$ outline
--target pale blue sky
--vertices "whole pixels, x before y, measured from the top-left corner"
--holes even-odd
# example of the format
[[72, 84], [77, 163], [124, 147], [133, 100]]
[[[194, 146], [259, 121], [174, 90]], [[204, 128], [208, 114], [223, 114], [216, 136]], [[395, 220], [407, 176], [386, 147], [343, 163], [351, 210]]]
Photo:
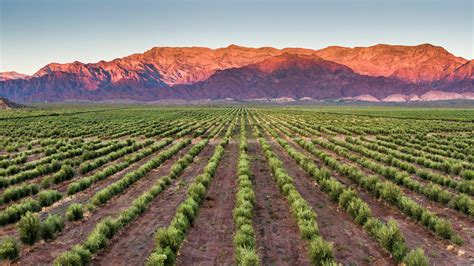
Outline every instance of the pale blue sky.
[[0, 0], [0, 71], [16, 71], [21, 73], [32, 74], [47, 63], [54, 62], [64, 63], [73, 61], [94, 62], [111, 59], [145, 51], [155, 46], [194, 46], [223, 47], [233, 43], [246, 46], [300, 47], [319, 49], [330, 45], [351, 46], [368, 46], [380, 43], [412, 45], [424, 43], [430, 43], [444, 47], [453, 54], [472, 60], [474, 52], [473, 0], [405, 0], [399, 1], [385, 0], [347, 0], [323, 1], [297, 0], [293, 1], [247, 0], [201, 0], [39, 0]]

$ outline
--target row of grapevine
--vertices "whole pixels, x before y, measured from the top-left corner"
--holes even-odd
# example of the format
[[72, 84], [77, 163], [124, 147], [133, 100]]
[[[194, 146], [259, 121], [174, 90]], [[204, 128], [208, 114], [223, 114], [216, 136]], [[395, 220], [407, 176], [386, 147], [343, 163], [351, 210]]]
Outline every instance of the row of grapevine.
[[259, 258], [256, 249], [256, 242], [255, 235], [252, 223], [254, 204], [255, 206], [255, 195], [252, 186], [250, 164], [249, 157], [247, 153], [248, 147], [246, 125], [246, 114], [242, 114], [240, 122], [239, 161], [237, 167], [237, 176], [238, 190], [236, 196], [236, 203], [233, 212], [234, 223], [236, 227], [236, 231], [234, 236], [235, 254], [236, 260], [238, 265], [259, 265]]

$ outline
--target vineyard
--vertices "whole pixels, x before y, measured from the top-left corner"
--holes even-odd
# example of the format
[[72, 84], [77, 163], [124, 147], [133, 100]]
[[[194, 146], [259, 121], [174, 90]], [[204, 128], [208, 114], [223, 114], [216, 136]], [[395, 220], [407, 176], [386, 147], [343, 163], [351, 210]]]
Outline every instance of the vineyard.
[[84, 108], [57, 107], [0, 112], [0, 257], [5, 264], [26, 265], [348, 265], [474, 265], [474, 111], [470, 109], [449, 109], [431, 112], [427, 109], [306, 107], [195, 107], [111, 106]]

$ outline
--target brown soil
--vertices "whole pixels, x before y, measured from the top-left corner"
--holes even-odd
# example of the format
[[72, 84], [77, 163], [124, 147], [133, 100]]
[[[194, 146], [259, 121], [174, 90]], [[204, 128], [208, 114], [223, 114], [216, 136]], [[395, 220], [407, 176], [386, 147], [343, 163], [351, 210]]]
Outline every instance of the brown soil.
[[[420, 150], [422, 152], [426, 154], [431, 154], [439, 156], [447, 159], [451, 159], [458, 160], [462, 161], [462, 159], [457, 159], [448, 155], [443, 155], [435, 153], [431, 153], [430, 151]], [[461, 153], [467, 154], [469, 152], [468, 149], [465, 150], [461, 148], [455, 148], [455, 151]], [[401, 147], [414, 148], [412, 145], [404, 146], [399, 145], [400, 149]], [[405, 143], [416, 145], [416, 143], [412, 141], [408, 141]], [[428, 144], [437, 144], [435, 143], [425, 139], [425, 142], [426, 140]], [[387, 140], [382, 140], [389, 143], [396, 144], [395, 142]], [[447, 147], [442, 145], [442, 147], [436, 149], [447, 149]], [[428, 137], [430, 134], [432, 133], [428, 133]], [[461, 132], [456, 132], [459, 133]]]
[[[362, 188], [358, 187], [351, 180], [335, 171], [331, 171], [333, 176], [344, 184], [356, 190], [361, 198], [368, 203], [372, 210], [373, 215], [380, 218], [385, 221], [393, 219], [397, 222], [406, 239], [407, 245], [411, 248], [421, 247], [430, 258], [430, 263], [442, 265], [471, 265], [468, 261], [472, 261], [473, 256], [471, 252], [471, 247], [465, 245], [459, 249], [453, 246], [448, 242], [442, 240], [431, 232], [402, 213], [394, 207], [376, 199]], [[318, 145], [315, 145], [320, 149], [331, 155], [332, 157], [345, 164], [353, 165], [355, 164], [346, 158], [338, 155], [333, 152]], [[301, 148], [290, 139], [286, 138], [291, 144], [301, 152], [313, 159], [319, 166], [324, 165], [321, 160]], [[374, 174], [367, 169], [358, 167], [368, 175]], [[468, 252], [465, 251], [467, 247]]]
[[[462, 179], [459, 175], [450, 175], [443, 171], [437, 169], [429, 168], [423, 165], [419, 164], [415, 162], [409, 162], [409, 161], [398, 158], [400, 160], [409, 164], [411, 164], [417, 168], [421, 168], [426, 171], [436, 174], [446, 176], [453, 179], [457, 181], [463, 181], [463, 177]], [[394, 149], [386, 147], [382, 145], [378, 145], [377, 143], [373, 143], [377, 145], [392, 151], [403, 152], [398, 149]], [[443, 157], [450, 160], [455, 159], [450, 157], [442, 156]], [[452, 189], [449, 187], [443, 186], [444, 189]], [[412, 154], [411, 153], [412, 156], [419, 157], [419, 156]], [[422, 181], [424, 179], [418, 178]], [[372, 143], [370, 142], [363, 142], [366, 143]], [[361, 145], [361, 146], [365, 148], [365, 146]], [[426, 153], [430, 154], [428, 153], [430, 152], [425, 152]]]
[[[357, 152], [347, 149], [348, 153], [359, 156], [359, 157], [363, 157], [378, 164], [382, 165], [386, 167], [392, 167], [397, 169], [401, 172], [403, 172], [409, 175], [410, 175], [411, 179], [415, 180], [422, 184], [426, 185], [431, 184], [437, 184], [435, 183], [424, 179], [420, 177], [415, 174], [412, 174], [404, 170], [391, 165], [386, 163], [381, 162], [362, 154], [362, 153]], [[404, 161], [410, 164], [411, 164], [417, 168], [422, 168], [427, 171], [442, 175], [446, 177], [460, 181], [460, 177], [456, 177], [447, 175], [445, 173], [438, 170], [434, 170], [417, 164]], [[457, 196], [461, 194], [461, 193], [452, 188], [448, 186], [443, 185], [439, 185], [442, 189], [448, 191]], [[363, 171], [365, 171], [374, 172], [369, 169], [363, 169]], [[346, 149], [345, 147], [335, 144], [338, 146]], [[356, 165], [359, 168], [363, 168], [362, 166]], [[458, 214], [464, 216], [463, 212]], [[433, 202], [437, 204], [439, 203]], [[403, 188], [402, 186], [399, 187]], [[442, 204], [439, 205], [442, 206]], [[312, 140], [307, 140], [310, 141]]]
[[[112, 165], [118, 164], [124, 162], [125, 158], [133, 154], [142, 152], [145, 149], [149, 148], [151, 146], [146, 146], [128, 154], [126, 154], [112, 161], [106, 163], [97, 168], [92, 170], [85, 174], [81, 174], [78, 166], [75, 170], [76, 174], [72, 179], [64, 181], [58, 184], [53, 184], [50, 188], [55, 189], [59, 192], [66, 195], [68, 186], [72, 183], [77, 181], [87, 176], [91, 176], [98, 172], [99, 172]], [[131, 164], [132, 168], [130, 166], [123, 170], [117, 173], [112, 176], [115, 176], [122, 172], [126, 173], [135, 170], [140, 166], [146, 161], [155, 156], [175, 143], [172, 143], [165, 146], [157, 151], [146, 157], [142, 159], [137, 162]], [[90, 162], [95, 160], [98, 158], [93, 159], [84, 161], [83, 162]]]
[[[54, 240], [46, 244], [41, 244], [35, 245], [33, 249], [28, 252], [24, 252], [19, 262], [23, 265], [51, 264], [55, 257], [61, 253], [71, 248], [76, 244], [84, 240], [100, 220], [107, 216], [112, 216], [116, 215], [121, 211], [130, 206], [131, 202], [142, 193], [150, 188], [159, 178], [167, 173], [174, 161], [186, 153], [190, 145], [182, 150], [177, 154], [157, 168], [153, 170], [147, 175], [136, 182], [123, 193], [114, 197], [105, 204], [100, 207], [83, 220], [75, 223], [67, 222], [65, 228], [59, 236]], [[102, 183], [76, 195], [73, 200], [59, 206], [53, 210], [48, 211], [48, 213], [59, 213], [63, 212], [68, 208], [64, 205], [69, 205], [73, 202], [71, 201], [85, 203], [92, 195], [112, 182], [112, 180], [106, 179], [108, 184]], [[117, 180], [128, 172], [134, 170], [130, 168], [119, 173], [119, 177], [114, 176], [113, 181]], [[146, 161], [141, 160], [139, 164], [135, 164], [132, 168], [137, 168]], [[152, 157], [146, 157], [149, 159]]]
[[[115, 160], [109, 162], [83, 175], [78, 172], [80, 172], [78, 167], [75, 168], [75, 174], [73, 178], [69, 179], [57, 184], [53, 184], [47, 189], [52, 189], [56, 190], [63, 195], [67, 195], [67, 189], [70, 184], [79, 180], [87, 176], [91, 176], [100, 171], [112, 165], [120, 163], [124, 161], [124, 158], [131, 154], [127, 154], [120, 157]], [[40, 186], [42, 181], [47, 177], [54, 174], [49, 174], [47, 175], [43, 175], [26, 181], [21, 184], [36, 184]], [[2, 210], [13, 204], [17, 203], [25, 198], [20, 199], [4, 205], [0, 206], [0, 210]], [[152, 154], [146, 157], [139, 161], [143, 161], [160, 152], [170, 146], [168, 145]], [[131, 168], [127, 168], [119, 172], [110, 177], [117, 176], [122, 172], [128, 172]], [[137, 163], [132, 164], [132, 167], [136, 166], [137, 168], [141, 164]], [[85, 162], [89, 162], [94, 160], [98, 158], [93, 159], [84, 161]], [[1, 194], [6, 189], [1, 189], [0, 192]], [[140, 152], [143, 148], [136, 151], [134, 152]], [[36, 198], [36, 196], [31, 196], [32, 198]], [[107, 182], [99, 181], [101, 182], [105, 183]], [[44, 189], [40, 189], [41, 192]], [[11, 186], [16, 186], [15, 184]]]
[[[48, 213], [58, 214], [65, 212], [69, 205], [73, 203], [78, 203], [85, 204], [89, 200], [91, 196], [113, 183], [119, 180], [123, 177], [128, 173], [136, 170], [145, 163], [151, 159], [155, 157], [164, 150], [167, 149], [177, 142], [174, 142], [132, 164], [124, 169], [104, 179], [97, 182], [87, 189], [64, 199], [57, 203], [53, 205], [53, 209], [49, 210], [48, 209]], [[56, 188], [62, 193], [67, 193], [67, 186], [62, 183], [60, 187]], [[98, 169], [97, 169], [92, 172], [87, 174], [87, 176], [93, 175], [96, 172], [102, 170], [111, 165], [107, 164]], [[176, 156], [180, 156], [186, 153], [190, 146], [188, 146], [181, 150]], [[165, 162], [162, 166], [170, 164], [170, 162]], [[75, 182], [79, 180], [79, 178], [75, 178]], [[151, 173], [156, 170], [155, 168]]]
[[42, 153], [35, 153], [37, 154], [32, 154], [27, 156], [27, 158], [26, 163], [27, 163], [38, 160], [42, 157]]
[[248, 152], [251, 159], [251, 170], [253, 177], [253, 183], [256, 200], [253, 225], [255, 230], [258, 250], [262, 265], [309, 265], [308, 252], [306, 244], [302, 239], [300, 235], [299, 229], [291, 213], [290, 207], [288, 203], [280, 192], [269, 167], [262, 150], [257, 140], [253, 138], [249, 138], [249, 147]]
[[270, 144], [277, 155], [283, 163], [288, 173], [294, 178], [295, 184], [298, 190], [314, 210], [317, 214], [317, 220], [321, 235], [327, 241], [334, 242], [334, 253], [336, 261], [346, 264], [354, 263], [358, 265], [395, 265], [396, 263], [390, 258], [388, 253], [381, 248], [379, 244], [364, 231], [361, 226], [355, 224], [348, 214], [339, 208], [337, 203], [332, 202], [324, 192], [320, 191], [316, 184], [312, 179], [286, 152], [277, 142], [270, 140]]
[[[411, 248], [421, 247], [429, 258], [430, 256], [430, 263], [438, 265], [469, 265], [466, 260], [470, 255], [457, 256], [458, 249], [449, 249], [450, 243], [442, 240], [427, 229], [402, 213], [395, 207], [387, 204], [381, 200], [376, 199], [364, 189], [354, 184], [351, 180], [335, 171], [331, 171], [331, 175], [346, 185], [356, 190], [361, 199], [368, 203], [372, 210], [373, 215], [380, 218], [385, 221], [393, 218], [398, 224], [405, 237], [408, 246]], [[341, 157], [322, 147], [318, 146], [318, 148], [326, 152], [339, 161], [347, 164], [351, 164], [353, 163]], [[312, 158], [322, 166], [322, 162], [314, 156], [308, 155]], [[304, 149], [298, 149], [301, 151]]]
[[238, 144], [234, 137], [228, 145], [207, 192], [206, 197], [199, 210], [199, 213], [195, 221], [194, 225], [190, 228], [178, 254], [176, 264], [179, 265], [235, 265], [233, 238], [234, 231], [235, 231], [232, 212], [235, 204], [236, 182], [236, 170], [238, 159]]
[[[453, 228], [464, 240], [464, 245], [460, 247], [454, 247], [448, 241], [442, 240], [433, 233], [420, 225], [420, 229], [425, 230], [434, 238], [441, 243], [440, 246], [445, 246], [450, 250], [451, 254], [459, 256], [474, 262], [474, 220], [469, 216], [451, 209], [440, 203], [429, 200], [424, 196], [416, 193], [402, 186], [400, 186], [405, 195], [413, 200], [422, 206], [424, 206], [431, 211], [440, 217], [452, 222]], [[372, 175], [376, 173], [355, 163], [342, 156], [341, 156], [326, 148], [317, 145], [319, 149], [324, 151], [339, 161], [346, 164], [356, 166], [361, 171], [368, 175]], [[319, 163], [319, 165], [323, 165], [323, 162], [300, 147], [290, 139], [286, 138], [293, 146], [298, 148], [302, 152]], [[350, 183], [352, 182], [344, 177], [342, 177]], [[399, 212], [399, 210], [391, 206], [394, 210]], [[405, 216], [407, 220], [411, 218]], [[337, 176], [341, 176], [339, 174], [335, 173]], [[386, 178], [382, 177], [380, 178], [384, 179]]]
[[[453, 228], [458, 234], [460, 234], [464, 241], [464, 245], [460, 249], [466, 252], [466, 256], [474, 259], [474, 220], [467, 215], [459, 212], [448, 207], [441, 203], [429, 200], [428, 198], [403, 186], [399, 186], [402, 191], [406, 196], [434, 213], [438, 216], [452, 222]], [[368, 169], [364, 168], [357, 164], [350, 161], [346, 158], [336, 154], [325, 148], [324, 151], [330, 154], [339, 160], [351, 165], [355, 166], [360, 170], [367, 174], [379, 176], [382, 179], [386, 180], [384, 177], [379, 175]]]
[[153, 249], [155, 245], [153, 234], [158, 228], [168, 226], [175, 214], [177, 206], [186, 198], [186, 189], [191, 182], [193, 182], [195, 177], [203, 170], [214, 150], [214, 145], [209, 144], [204, 149], [195, 159], [193, 164], [189, 165], [177, 182], [171, 188], [164, 191], [150, 204], [148, 209], [135, 220], [110, 240], [110, 246], [100, 255], [93, 261], [93, 264], [104, 265], [132, 265], [143, 264]]

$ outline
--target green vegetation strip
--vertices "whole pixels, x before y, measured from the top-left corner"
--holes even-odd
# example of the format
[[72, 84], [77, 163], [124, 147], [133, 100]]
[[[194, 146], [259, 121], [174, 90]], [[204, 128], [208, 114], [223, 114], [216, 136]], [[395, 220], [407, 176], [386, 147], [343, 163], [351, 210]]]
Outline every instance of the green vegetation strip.
[[127, 154], [129, 154], [143, 148], [153, 144], [153, 140], [148, 140], [142, 143], [134, 143], [133, 145], [124, 147], [122, 149], [109, 153], [104, 156], [98, 158], [91, 162], [86, 162], [80, 165], [80, 172], [83, 174], [87, 173], [93, 170], [98, 168], [103, 165], [107, 163], [115, 160]]
[[[377, 176], [367, 176], [356, 167], [341, 164], [329, 155], [322, 151], [317, 149], [313, 144], [300, 138], [294, 138], [294, 141], [311, 153], [325, 162], [329, 167], [346, 176], [352, 181], [360, 186], [376, 197], [379, 198], [396, 207], [408, 216], [418, 221], [429, 230], [442, 238], [447, 239], [456, 244], [462, 244], [463, 241], [459, 235], [455, 233], [450, 222], [437, 216], [433, 213], [406, 196], [397, 185], [389, 181], [383, 181]], [[313, 139], [314, 143], [321, 145], [332, 150], [338, 154], [343, 156], [340, 152], [342, 148], [332, 147], [336, 145], [317, 139]], [[278, 130], [291, 138], [291, 133], [283, 129]]]
[[256, 249], [256, 241], [252, 221], [253, 213], [255, 202], [255, 195], [252, 186], [249, 156], [247, 154], [248, 145], [246, 133], [246, 122], [245, 115], [241, 117], [240, 123], [239, 163], [238, 161], [237, 174], [238, 189], [236, 197], [236, 204], [233, 212], [234, 222], [237, 228], [234, 238], [235, 254], [236, 260], [238, 265], [259, 265], [259, 258]]
[[[6, 169], [0, 169], [0, 187], [3, 187], [36, 177], [43, 174], [55, 172], [53, 170], [59, 170], [59, 168], [48, 170], [49, 165], [53, 165], [59, 161], [81, 155], [91, 150], [98, 149], [111, 144], [97, 143], [86, 143], [75, 140], [74, 144], [69, 144], [59, 148], [63, 152], [58, 152], [57, 148], [50, 148], [53, 154], [49, 154], [47, 149], [46, 154], [48, 156], [38, 160], [27, 163], [20, 167], [13, 165]], [[9, 176], [16, 173], [8, 179], [3, 176]]]
[[75, 246], [69, 251], [63, 253], [56, 258], [54, 262], [55, 265], [84, 265], [89, 263], [93, 254], [97, 254], [101, 250], [108, 246], [109, 241], [118, 231], [138, 218], [142, 213], [146, 211], [153, 200], [178, 177], [182, 174], [188, 165], [192, 163], [194, 158], [201, 152], [208, 143], [208, 138], [193, 146], [187, 154], [174, 163], [168, 175], [160, 177], [156, 183], [147, 191], [143, 193], [133, 201], [130, 207], [122, 211], [118, 214], [118, 218], [114, 219], [110, 216], [103, 219], [98, 223], [86, 239], [82, 243]]
[[[413, 179], [407, 172], [398, 170], [392, 167], [387, 167], [381, 164], [364, 158], [357, 155], [350, 154], [347, 150], [358, 152], [371, 158], [374, 156], [377, 162], [377, 158], [384, 155], [377, 153], [371, 153], [365, 149], [350, 143], [340, 141], [333, 139], [329, 139], [332, 143], [324, 143], [320, 144], [330, 148], [334, 150], [338, 149], [338, 153], [344, 156], [350, 160], [359, 164], [381, 175], [395, 183], [403, 186], [419, 194], [426, 196], [428, 199], [442, 203], [455, 210], [471, 216], [474, 216], [474, 202], [468, 195], [461, 193], [459, 196], [442, 188], [438, 185], [430, 183], [428, 185]], [[465, 189], [473, 190], [473, 185], [471, 184], [465, 184]], [[424, 179], [428, 179], [431, 175], [422, 173], [421, 174]], [[337, 144], [339, 147], [335, 148]]]
[[320, 234], [316, 219], [317, 215], [315, 212], [301, 195], [295, 187], [293, 178], [289, 175], [287, 173], [283, 166], [283, 164], [272, 150], [270, 146], [267, 142], [258, 128], [254, 124], [254, 132], [259, 142], [266, 157], [274, 177], [282, 193], [290, 204], [293, 215], [297, 222], [302, 238], [308, 242], [310, 260], [313, 265], [335, 265], [333, 250], [333, 244], [324, 240]]
[[[38, 212], [43, 207], [49, 206], [62, 198], [61, 194], [54, 190], [44, 190], [39, 193], [37, 200], [28, 198], [18, 203], [11, 205], [4, 210], [0, 212], [0, 225], [3, 225], [16, 222], [27, 212]], [[125, 168], [133, 162], [137, 161], [158, 150], [172, 142], [172, 139], [166, 139], [161, 142], [135, 156], [129, 158], [129, 160], [119, 165], [113, 165], [94, 175], [73, 183], [68, 187], [68, 194], [71, 195], [88, 187], [94, 183], [107, 177]], [[126, 183], [123, 181], [114, 186], [115, 192], [111, 189], [104, 192], [100, 191], [94, 196], [98, 197], [93, 200], [94, 204], [107, 201], [109, 197], [119, 193], [119, 189], [125, 189]], [[52, 180], [43, 183], [43, 186], [48, 187], [51, 181], [55, 183], [72, 177], [71, 169], [63, 166], [59, 172], [51, 177], [47, 177]], [[7, 196], [20, 198], [26, 194], [26, 193], [35, 194], [35, 188], [25, 188], [24, 192], [20, 186], [19, 190], [14, 188], [11, 192], [6, 191], [1, 195], [5, 196], [5, 192], [12, 193], [17, 193], [13, 196]], [[180, 149], [162, 155], [159, 160], [163, 160], [164, 158], [173, 154]], [[137, 173], [133, 172], [127, 175], [126, 181], [132, 181], [131, 174], [136, 174], [135, 178], [139, 176]], [[178, 146], [182, 148], [185, 142], [189, 144], [190, 140], [185, 140], [181, 142], [181, 146], [177, 144], [174, 147]], [[71, 186], [75, 188], [78, 187], [74, 191], [70, 190]], [[155, 159], [154, 162], [158, 160], [159, 159]], [[140, 168], [142, 172], [144, 169]]]
[[38, 193], [38, 198], [37, 200], [29, 198], [25, 199], [18, 203], [11, 205], [4, 210], [0, 212], [0, 225], [4, 225], [17, 222], [21, 217], [28, 212], [36, 212], [40, 211], [44, 207], [49, 206], [62, 198], [61, 194], [55, 190], [44, 190]]
[[126, 157], [123, 162], [109, 166], [102, 170], [93, 174], [93, 175], [85, 177], [68, 185], [67, 195], [72, 195], [78, 192], [86, 189], [93, 184], [110, 176], [128, 167], [133, 163], [138, 161], [146, 157], [168, 145], [173, 141], [171, 138], [166, 138], [155, 144], [150, 147], [138, 152], [132, 154]]
[[[368, 142], [368, 140], [364, 138], [360, 140], [347, 137], [346, 141], [352, 144], [362, 145], [368, 148], [360, 151], [365, 153], [368, 149], [377, 151], [378, 152], [371, 151], [370, 157], [374, 159], [391, 165], [404, 170], [410, 173], [413, 173], [426, 180], [445, 186], [449, 187], [459, 192], [466, 193], [470, 195], [474, 195], [474, 183], [467, 178], [467, 180], [459, 180], [439, 174], [420, 168], [412, 163], [424, 164], [419, 162], [424, 160], [424, 158], [411, 156], [397, 151], [397, 158], [401, 158], [411, 163], [407, 163], [388, 156], [383, 156], [386, 154], [391, 154], [390, 150], [374, 142]], [[472, 170], [464, 170], [459, 174], [463, 177], [470, 172], [474, 173]], [[359, 145], [359, 149], [363, 149]]]
[[[196, 145], [183, 157], [172, 165], [171, 169], [168, 175], [163, 177], [148, 191], [144, 193], [132, 203], [132, 206], [121, 213], [121, 220], [117, 221], [123, 226], [118, 226], [121, 228], [132, 221], [147, 208], [153, 199], [165, 188], [170, 185], [172, 180], [178, 177], [193, 160], [196, 155], [208, 144], [208, 140], [216, 136], [219, 131], [227, 124], [223, 119], [224, 123], [213, 129], [205, 139]], [[49, 240], [54, 239], [58, 232], [62, 231], [64, 227], [64, 218], [58, 215], [50, 215], [41, 223], [38, 215], [28, 211], [20, 217], [20, 221], [17, 225], [21, 241], [26, 244], [31, 245], [40, 239]], [[0, 258], [13, 260], [19, 256], [20, 248], [14, 237], [6, 237], [1, 240], [0, 247]], [[83, 218], [83, 205], [74, 203], [67, 209], [66, 216], [69, 221], [75, 221]], [[60, 199], [61, 195], [55, 191], [47, 191], [45, 192], [40, 192], [40, 204], [49, 204]], [[73, 259], [69, 261], [72, 265], [81, 264], [78, 260], [77, 254], [73, 254], [70, 258], [66, 255], [67, 259]], [[76, 246], [73, 250], [83, 255], [83, 250]], [[163, 147], [163, 142], [155, 144]]]
[[175, 144], [167, 150], [163, 151], [153, 158], [142, 165], [136, 170], [128, 173], [123, 177], [119, 180], [115, 182], [103, 189], [94, 194], [89, 200], [88, 209], [94, 209], [95, 207], [105, 203], [114, 196], [121, 193], [152, 170], [156, 168], [176, 154], [191, 143], [191, 139], [184, 139]]
[[185, 237], [187, 231], [194, 221], [197, 216], [199, 206], [205, 197], [206, 192], [221, 160], [225, 150], [224, 148], [229, 142], [235, 126], [234, 121], [228, 128], [224, 137], [216, 147], [214, 152], [204, 170], [203, 174], [198, 175], [193, 183], [187, 190], [187, 197], [179, 206], [173, 219], [168, 227], [164, 228], [160, 228], [155, 232], [156, 245], [153, 252], [149, 255], [146, 265], [173, 265], [178, 251]]
[[296, 162], [304, 170], [318, 183], [318, 187], [329, 196], [330, 200], [337, 202], [341, 208], [345, 210], [354, 221], [356, 223], [362, 226], [368, 233], [372, 237], [399, 262], [403, 261], [406, 265], [411, 266], [428, 265], [429, 260], [424, 254], [422, 249], [418, 248], [409, 252], [403, 234], [400, 230], [396, 221], [390, 220], [386, 223], [371, 215], [371, 209], [369, 205], [359, 197], [355, 191], [343, 184], [333, 177], [331, 177], [329, 172], [325, 169], [321, 169], [309, 158], [295, 149], [286, 141], [278, 136], [277, 132], [267, 127], [267, 130]]

